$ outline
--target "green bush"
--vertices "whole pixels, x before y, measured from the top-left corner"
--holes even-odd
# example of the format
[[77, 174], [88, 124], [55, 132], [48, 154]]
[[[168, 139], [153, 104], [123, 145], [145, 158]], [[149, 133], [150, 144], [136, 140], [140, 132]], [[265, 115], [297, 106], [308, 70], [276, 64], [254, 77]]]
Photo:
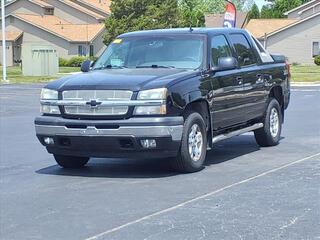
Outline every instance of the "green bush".
[[59, 58], [59, 66], [62, 67], [80, 67], [82, 63], [86, 60], [96, 61], [98, 59], [95, 57], [89, 57], [75, 56], [68, 60], [63, 58]]
[[86, 60], [87, 60], [87, 57], [75, 56], [77, 57], [72, 57], [68, 62], [68, 67], [80, 67], [82, 63]]
[[94, 62], [99, 58], [97, 57], [92, 56], [88, 58], [90, 59], [88, 60], [94, 61]]
[[314, 61], [316, 65], [320, 66], [320, 55], [315, 57]]
[[63, 58], [59, 58], [59, 66], [62, 67], [67, 67], [68, 65], [68, 60]]

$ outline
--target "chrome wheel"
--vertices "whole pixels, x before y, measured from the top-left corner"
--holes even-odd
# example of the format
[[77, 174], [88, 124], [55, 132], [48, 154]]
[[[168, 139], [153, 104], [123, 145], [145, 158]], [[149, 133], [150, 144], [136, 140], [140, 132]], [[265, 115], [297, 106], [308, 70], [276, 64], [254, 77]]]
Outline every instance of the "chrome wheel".
[[203, 145], [203, 137], [202, 133], [198, 124], [194, 124], [191, 128], [191, 130], [188, 137], [189, 152], [190, 156], [193, 161], [199, 161], [201, 157], [202, 153]]
[[278, 135], [279, 129], [280, 120], [279, 122], [279, 116], [278, 112], [276, 108], [272, 108], [270, 116], [270, 132], [272, 137], [274, 138]]

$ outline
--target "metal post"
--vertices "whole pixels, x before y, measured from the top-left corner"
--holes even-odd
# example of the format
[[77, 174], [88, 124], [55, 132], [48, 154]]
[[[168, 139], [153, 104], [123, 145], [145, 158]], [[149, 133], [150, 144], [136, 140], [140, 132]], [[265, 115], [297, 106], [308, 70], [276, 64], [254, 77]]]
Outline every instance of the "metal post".
[[264, 49], [267, 49], [267, 33], [265, 33], [264, 36]]
[[2, 50], [3, 58], [2, 62], [3, 68], [3, 81], [7, 83], [9, 81], [7, 81], [6, 64], [6, 41], [5, 24], [5, 4], [4, 0], [1, 0], [1, 7], [2, 25]]

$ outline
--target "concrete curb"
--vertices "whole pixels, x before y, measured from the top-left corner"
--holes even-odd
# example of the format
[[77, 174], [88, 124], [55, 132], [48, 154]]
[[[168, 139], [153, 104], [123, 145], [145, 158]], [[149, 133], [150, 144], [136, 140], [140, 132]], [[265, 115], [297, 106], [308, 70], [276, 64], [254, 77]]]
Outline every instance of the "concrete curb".
[[320, 82], [309, 83], [307, 82], [299, 82], [295, 83], [291, 83], [291, 86], [294, 87], [320, 87]]

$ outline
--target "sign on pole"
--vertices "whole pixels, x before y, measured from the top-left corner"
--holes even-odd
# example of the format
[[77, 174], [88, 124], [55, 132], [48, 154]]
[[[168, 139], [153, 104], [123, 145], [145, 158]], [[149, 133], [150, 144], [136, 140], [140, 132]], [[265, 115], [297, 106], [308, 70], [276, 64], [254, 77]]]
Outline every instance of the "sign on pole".
[[227, 1], [226, 7], [226, 11], [225, 13], [223, 26], [227, 28], [235, 28], [236, 26], [236, 20], [237, 14], [235, 5], [230, 1]]
[[3, 78], [2, 78], [4, 82], [7, 82], [6, 65], [6, 41], [5, 24], [5, 1], [3, 0], [1, 0], [1, 8], [2, 26], [2, 53], [3, 57], [2, 61], [3, 73]]

